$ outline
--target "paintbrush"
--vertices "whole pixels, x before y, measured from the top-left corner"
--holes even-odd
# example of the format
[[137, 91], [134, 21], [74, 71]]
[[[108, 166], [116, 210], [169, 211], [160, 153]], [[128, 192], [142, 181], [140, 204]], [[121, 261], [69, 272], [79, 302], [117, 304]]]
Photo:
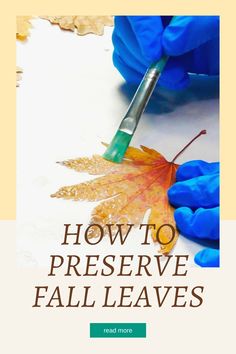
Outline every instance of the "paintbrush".
[[[140, 84], [137, 89], [135, 94], [128, 108], [128, 110], [121, 123], [113, 139], [107, 149], [103, 155], [104, 158], [110, 161], [118, 163], [122, 162], [124, 156], [139, 122], [141, 116], [146, 106], [157, 83], [168, 59], [168, 56], [164, 56], [157, 62], [152, 64], [147, 70]], [[173, 16], [171, 22], [173, 22], [175, 16]]]

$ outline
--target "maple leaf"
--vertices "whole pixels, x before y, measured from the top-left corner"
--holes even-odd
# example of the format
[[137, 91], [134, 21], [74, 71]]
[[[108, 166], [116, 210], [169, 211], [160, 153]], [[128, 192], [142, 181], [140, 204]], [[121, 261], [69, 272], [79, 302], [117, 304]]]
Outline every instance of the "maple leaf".
[[92, 33], [98, 35], [102, 35], [104, 32], [104, 26], [113, 26], [113, 17], [111, 16], [42, 16], [41, 18], [49, 20], [52, 24], [57, 24], [63, 29], [70, 30], [78, 34], [79, 35], [84, 35], [90, 33]]
[[30, 16], [17, 16], [16, 23], [17, 27], [16, 34], [16, 38], [22, 41], [26, 40], [29, 34], [29, 30], [32, 26], [29, 20], [33, 17]]
[[[148, 224], [154, 224], [156, 228], [151, 230], [152, 239], [155, 243], [157, 240], [156, 231], [161, 228], [160, 237], [161, 242], [159, 251], [163, 254], [168, 254], [174, 246], [178, 238], [178, 233], [175, 223], [173, 214], [174, 208], [168, 203], [167, 191], [171, 185], [175, 182], [175, 177], [176, 171], [179, 165], [174, 163], [177, 157], [196, 139], [207, 131], [201, 131], [197, 136], [190, 141], [175, 157], [170, 163], [158, 152], [142, 145], [141, 148], [129, 147], [121, 164], [117, 164], [106, 160], [99, 155], [95, 155], [90, 158], [84, 157], [61, 162], [62, 165], [80, 172], [86, 172], [91, 175], [103, 175], [88, 182], [62, 187], [55, 193], [50, 196], [78, 201], [102, 201], [93, 211], [90, 222], [92, 224], [100, 224], [103, 228], [106, 235], [106, 224], [113, 224], [112, 233], [116, 233], [116, 224], [124, 224], [124, 231], [129, 229], [129, 224], [136, 226], [140, 225], [144, 217], [145, 213], [149, 210]], [[91, 227], [89, 237], [94, 237], [98, 236], [98, 231], [96, 227]], [[172, 227], [162, 227], [165, 224], [171, 225]]]

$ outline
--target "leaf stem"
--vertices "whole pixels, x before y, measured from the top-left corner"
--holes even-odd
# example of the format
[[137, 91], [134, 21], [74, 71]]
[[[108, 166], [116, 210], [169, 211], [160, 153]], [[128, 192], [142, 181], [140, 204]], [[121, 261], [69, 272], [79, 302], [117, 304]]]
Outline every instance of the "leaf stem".
[[201, 132], [193, 138], [180, 152], [175, 156], [171, 162], [172, 163], [174, 163], [175, 160], [190, 146], [196, 139], [202, 135], [207, 133], [207, 131], [205, 130], [201, 130], [203, 131], [199, 131]]

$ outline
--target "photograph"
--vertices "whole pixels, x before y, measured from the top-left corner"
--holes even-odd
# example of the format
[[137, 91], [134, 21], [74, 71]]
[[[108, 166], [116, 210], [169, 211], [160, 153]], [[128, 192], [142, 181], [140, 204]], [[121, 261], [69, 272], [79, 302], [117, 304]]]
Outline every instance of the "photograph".
[[65, 256], [69, 250], [60, 246], [65, 231], [76, 233], [80, 224], [81, 254], [91, 252], [91, 244], [96, 245], [97, 254], [108, 254], [112, 243], [112, 252], [118, 256], [122, 253], [122, 241], [127, 252], [144, 252], [151, 255], [161, 255], [161, 261], [166, 263], [166, 257], [187, 254], [189, 267], [220, 267], [219, 227], [220, 223], [219, 208], [219, 72], [220, 42], [219, 38], [220, 16], [105, 16], [17, 16], [16, 66], [17, 94], [16, 111], [17, 141], [17, 267], [47, 267], [51, 255], [56, 250]]

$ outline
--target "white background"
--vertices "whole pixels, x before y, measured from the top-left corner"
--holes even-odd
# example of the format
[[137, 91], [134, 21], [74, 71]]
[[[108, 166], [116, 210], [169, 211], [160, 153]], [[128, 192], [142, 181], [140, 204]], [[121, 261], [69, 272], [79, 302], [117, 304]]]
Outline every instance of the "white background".
[[[23, 43], [17, 42], [17, 65], [23, 68], [23, 78], [17, 91], [17, 247], [19, 263], [23, 265], [47, 265], [50, 253], [62, 252], [60, 246], [63, 230], [63, 223], [81, 223], [88, 224], [91, 211], [96, 204], [51, 199], [49, 195], [62, 186], [78, 183], [88, 179], [88, 175], [76, 173], [55, 163], [70, 158], [103, 153], [104, 149], [100, 141], [110, 142], [128, 105], [132, 90], [126, 87], [122, 78], [112, 64], [112, 45], [111, 38], [112, 28], [106, 28], [104, 36], [89, 35], [81, 37], [68, 31], [63, 31], [44, 20], [33, 20], [33, 28], [27, 42]], [[156, 149], [170, 159], [194, 136], [202, 129], [207, 129], [207, 135], [200, 138], [178, 159], [179, 164], [192, 159], [203, 159], [209, 161], [218, 161], [218, 100], [217, 79], [199, 77], [192, 80], [192, 86], [187, 90], [175, 93], [160, 89], [151, 102], [139, 125], [132, 142], [133, 146], [146, 145]], [[190, 254], [191, 258], [202, 247], [181, 236], [173, 252]], [[105, 254], [109, 248], [109, 243], [105, 239], [101, 246]], [[152, 244], [150, 249], [154, 254], [158, 247]], [[138, 243], [133, 242], [133, 247]], [[116, 252], [120, 251], [117, 247]]]

